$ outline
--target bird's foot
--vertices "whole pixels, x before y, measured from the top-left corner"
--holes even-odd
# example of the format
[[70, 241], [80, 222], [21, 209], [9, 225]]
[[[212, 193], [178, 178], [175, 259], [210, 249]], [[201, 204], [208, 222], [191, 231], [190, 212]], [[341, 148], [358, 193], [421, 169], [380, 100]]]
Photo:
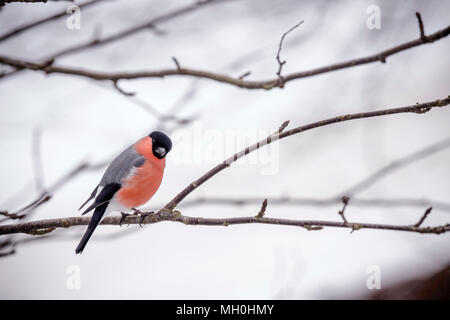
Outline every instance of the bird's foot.
[[146, 217], [151, 215], [155, 213], [154, 211], [150, 211], [152, 212], [144, 213], [140, 212], [139, 226], [142, 227], [142, 222], [143, 224], [144, 220]]
[[129, 209], [133, 211], [133, 215], [140, 215], [141, 213], [141, 211], [135, 208], [131, 208]]
[[120, 227], [122, 227], [122, 224], [123, 222], [126, 218], [127, 217], [131, 215], [123, 212], [119, 212], [121, 213], [121, 218], [119, 224]]

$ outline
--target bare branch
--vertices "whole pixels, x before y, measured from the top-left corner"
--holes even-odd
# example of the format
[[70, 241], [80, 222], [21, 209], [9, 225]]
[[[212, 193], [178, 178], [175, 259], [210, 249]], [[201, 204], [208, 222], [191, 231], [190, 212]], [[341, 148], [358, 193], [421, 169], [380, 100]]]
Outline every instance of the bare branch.
[[[289, 122], [285, 121], [275, 133], [251, 146], [235, 154], [215, 167], [186, 187], [158, 212], [152, 214], [148, 213], [141, 217], [128, 216], [123, 219], [119, 217], [108, 217], [102, 220], [101, 224], [119, 225], [122, 221], [129, 224], [152, 223], [163, 221], [173, 221], [191, 225], [200, 225], [215, 226], [222, 225], [258, 223], [296, 226], [303, 227], [309, 230], [318, 230], [324, 227], [333, 227], [350, 228], [354, 231], [362, 228], [392, 230], [438, 234], [450, 231], [450, 224], [433, 227], [402, 226], [382, 224], [360, 223], [349, 223], [343, 215], [347, 201], [344, 199], [344, 207], [342, 211], [343, 222], [312, 220], [298, 220], [271, 218], [262, 217], [267, 205], [267, 199], [263, 202], [260, 212], [256, 217], [246, 217], [215, 219], [183, 216], [180, 212], [174, 209], [177, 205], [199, 186], [236, 161], [263, 146], [284, 138], [312, 129], [345, 121], [403, 113], [413, 113], [424, 108], [442, 107], [450, 104], [450, 96], [446, 98], [410, 106], [401, 107], [369, 112], [344, 115], [305, 125], [290, 130], [284, 131]], [[0, 234], [28, 233], [44, 229], [44, 232], [50, 228], [66, 228], [77, 225], [88, 225], [90, 217], [69, 217], [71, 218], [52, 219], [0, 226]], [[429, 213], [428, 211], [416, 225], [420, 225]]]
[[37, 197], [37, 198], [29, 204], [27, 205], [23, 208], [17, 211], [14, 215], [18, 216], [19, 218], [20, 219], [24, 217], [28, 214], [33, 210], [50, 200], [52, 196], [49, 193], [45, 192], [41, 194]]
[[167, 204], [163, 208], [167, 210], [172, 210], [185, 198], [199, 186], [226, 168], [239, 159], [249, 154], [249, 153], [275, 141], [281, 139], [306, 131], [317, 128], [333, 124], [352, 120], [391, 115], [401, 113], [417, 113], [418, 109], [440, 107], [450, 104], [450, 95], [446, 98], [442, 99], [438, 99], [434, 101], [402, 107], [381, 110], [368, 112], [349, 114], [335, 117], [301, 126], [287, 131], [281, 132], [288, 125], [287, 121], [281, 126], [276, 135], [272, 135], [237, 153], [216, 166], [199, 178], [190, 184], [184, 189]]
[[241, 80], [250, 75], [251, 73], [251, 71], [248, 71], [242, 74], [242, 75], [237, 78], [240, 80]]
[[[450, 224], [432, 227], [417, 227], [409, 225], [396, 225], [365, 223], [348, 223], [331, 221], [313, 220], [298, 220], [275, 218], [257, 217], [253, 216], [247, 217], [225, 218], [208, 218], [184, 216], [178, 211], [171, 212], [163, 211], [147, 216], [142, 224], [152, 224], [164, 221], [168, 221], [179, 222], [188, 225], [219, 226], [226, 226], [238, 224], [264, 224], [302, 227], [307, 229], [316, 230], [320, 227], [326, 227], [349, 228], [353, 230], [368, 229], [391, 230], [420, 233], [439, 234], [450, 231]], [[69, 228], [75, 226], [89, 225], [90, 217], [66, 217], [68, 218], [49, 219], [18, 224], [4, 225], [0, 226], [0, 234], [29, 233], [35, 230], [54, 228]], [[119, 215], [115, 217], [110, 216], [103, 219], [100, 224], [103, 225], [119, 225], [122, 219]], [[124, 218], [122, 223], [133, 225], [142, 222], [139, 216], [131, 215]]]
[[22, 214], [12, 213], [7, 212], [9, 211], [0, 211], [0, 215], [3, 216], [7, 217], [1, 220], [0, 219], [0, 223], [9, 219], [22, 219], [26, 216]]
[[[421, 38], [396, 46], [373, 55], [346, 61], [339, 63], [305, 71], [292, 73], [284, 77], [281, 83], [279, 78], [259, 81], [251, 81], [232, 77], [227, 75], [205, 71], [186, 68], [176, 69], [168, 69], [153, 71], [117, 72], [105, 72], [76, 68], [50, 65], [47, 63], [39, 63], [11, 58], [4, 56], [0, 56], [0, 63], [8, 65], [18, 69], [24, 69], [44, 72], [48, 74], [54, 73], [71, 75], [83, 77], [101, 81], [110, 81], [127, 80], [145, 78], [163, 78], [167, 76], [184, 76], [207, 79], [236, 86], [241, 88], [252, 89], [262, 89], [269, 90], [278, 87], [283, 87], [285, 83], [295, 80], [310, 77], [321, 74], [352, 67], [380, 61], [384, 62], [387, 57], [414, 47], [439, 40], [448, 36], [450, 32], [450, 26], [449, 26], [426, 37], [426, 41]], [[427, 109], [421, 109], [416, 112], [423, 112]]]

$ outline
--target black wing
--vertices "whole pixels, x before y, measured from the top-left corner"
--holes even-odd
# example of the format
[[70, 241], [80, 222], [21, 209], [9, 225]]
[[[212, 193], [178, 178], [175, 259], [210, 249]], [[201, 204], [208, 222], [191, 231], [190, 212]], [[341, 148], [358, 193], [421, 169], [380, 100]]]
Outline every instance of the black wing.
[[106, 184], [105, 186], [96, 198], [94, 202], [83, 214], [88, 212], [95, 208], [95, 210], [87, 229], [75, 251], [77, 254], [82, 252], [97, 226], [100, 222], [105, 212], [110, 201], [116, 192], [120, 189], [121, 185], [117, 183]]
[[81, 214], [83, 215], [100, 206], [109, 202], [117, 191], [121, 188], [121, 184], [117, 183], [111, 183], [106, 185], [105, 185], [99, 194], [95, 199], [95, 201]]
[[78, 210], [80, 210], [90, 201], [95, 197], [98, 189], [99, 185], [97, 185], [87, 200], [82, 204]]

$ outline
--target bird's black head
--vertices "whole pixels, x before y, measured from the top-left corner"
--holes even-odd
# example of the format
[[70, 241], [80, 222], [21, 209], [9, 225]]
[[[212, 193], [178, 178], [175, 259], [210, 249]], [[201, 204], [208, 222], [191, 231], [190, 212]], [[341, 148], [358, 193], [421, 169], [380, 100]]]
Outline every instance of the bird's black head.
[[158, 131], [153, 131], [149, 136], [152, 140], [152, 150], [154, 155], [159, 159], [160, 159], [164, 158], [171, 149], [172, 148], [172, 144], [171, 140], [167, 135], [162, 132]]

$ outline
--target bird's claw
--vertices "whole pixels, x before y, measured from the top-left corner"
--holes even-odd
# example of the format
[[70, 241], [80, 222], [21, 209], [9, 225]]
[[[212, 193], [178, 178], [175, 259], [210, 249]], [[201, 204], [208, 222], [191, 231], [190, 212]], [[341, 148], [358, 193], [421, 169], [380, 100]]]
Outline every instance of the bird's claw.
[[122, 227], [122, 224], [123, 222], [126, 218], [127, 217], [131, 215], [123, 212], [119, 212], [121, 213], [121, 218], [119, 224], [120, 227]]
[[121, 226], [123, 225], [121, 224], [125, 221], [126, 217], [133, 215], [138, 215], [139, 217], [139, 226], [142, 227], [142, 223], [143, 223], [146, 217], [154, 213], [154, 211], [148, 212], [149, 213], [144, 213], [135, 208], [131, 208], [131, 209], [133, 212], [133, 214], [123, 213], [125, 212], [120, 212], [121, 214], [121, 218], [119, 224]]
[[132, 212], [133, 210], [133, 215], [137, 215], [141, 214], [141, 211], [135, 208], [131, 208]]
[[145, 218], [150, 215], [154, 214], [154, 211], [150, 211], [152, 212], [144, 213], [140, 213], [139, 226], [142, 227], [142, 223], [143, 223]]

